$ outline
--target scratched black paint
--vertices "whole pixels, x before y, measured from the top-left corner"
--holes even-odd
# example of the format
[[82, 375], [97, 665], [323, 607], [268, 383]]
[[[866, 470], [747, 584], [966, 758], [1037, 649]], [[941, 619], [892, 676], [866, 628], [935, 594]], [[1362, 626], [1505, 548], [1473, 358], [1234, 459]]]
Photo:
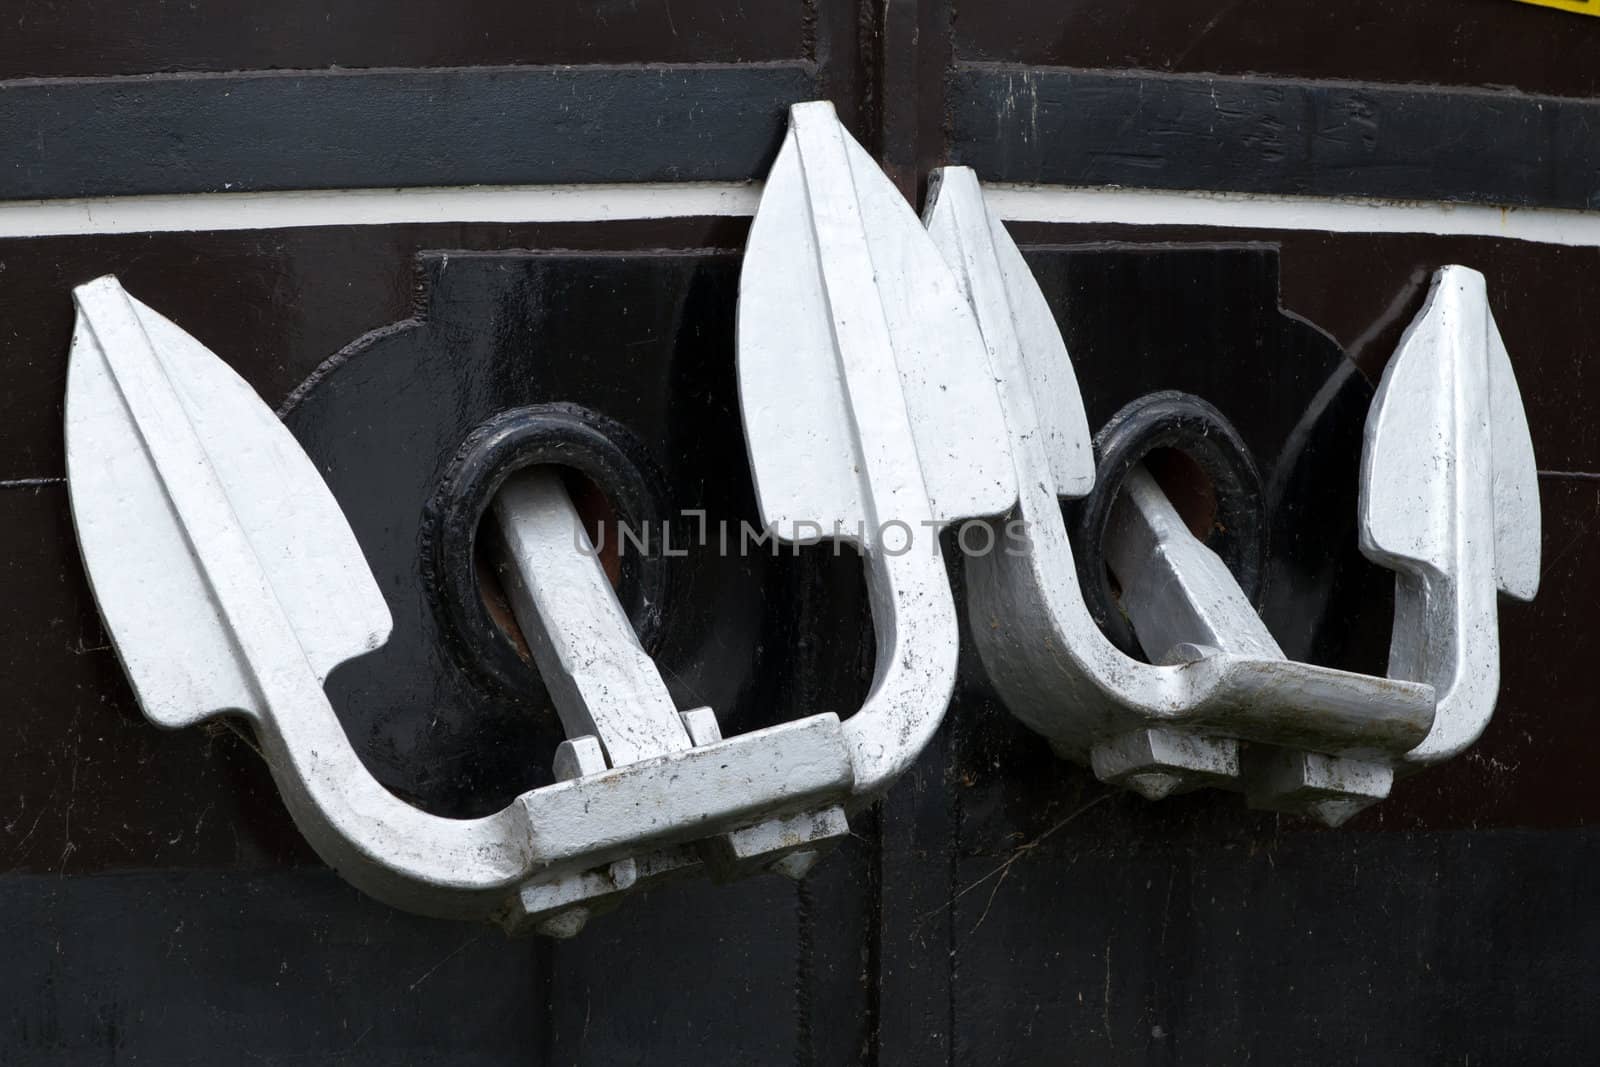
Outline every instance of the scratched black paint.
[[1600, 102], [1514, 94], [1339, 83], [1272, 82], [1250, 77], [1180, 76], [1130, 71], [1022, 70], [1007, 66], [975, 65], [960, 67], [950, 78], [952, 122], [951, 157], [992, 180], [1075, 186], [1119, 185], [1146, 188], [1416, 200], [1440, 200], [1580, 209], [1600, 207], [1600, 151], [1590, 131], [1600, 125]]

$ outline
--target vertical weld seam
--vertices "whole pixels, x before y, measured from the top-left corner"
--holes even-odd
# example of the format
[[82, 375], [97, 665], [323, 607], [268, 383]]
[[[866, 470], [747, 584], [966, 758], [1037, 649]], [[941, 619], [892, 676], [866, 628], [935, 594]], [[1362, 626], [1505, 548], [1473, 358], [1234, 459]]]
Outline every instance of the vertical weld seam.
[[[881, 797], [871, 805], [873, 838], [868, 872], [870, 909], [869, 928], [866, 943], [866, 981], [867, 1047], [865, 1057], [866, 1067], [878, 1067], [881, 1061], [882, 999], [882, 971], [884, 956], [885, 911], [884, 904], [884, 863], [887, 805]], [[869, 604], [864, 602], [858, 610], [867, 622], [858, 641], [858, 677], [869, 681], [876, 668], [875, 631]]]
[[883, 30], [885, 20], [879, 14], [882, 0], [858, 0], [857, 19], [858, 60], [862, 77], [861, 100], [861, 113], [870, 139], [869, 154], [881, 158], [884, 141], [883, 84], [885, 72]]
[[866, 941], [866, 982], [867, 1046], [864, 1059], [866, 1067], [878, 1067], [881, 1061], [883, 939], [885, 922], [883, 902], [884, 868], [884, 806], [881, 800], [877, 804], [873, 827], [874, 838], [869, 873], [870, 927]]
[[556, 1042], [555, 978], [554, 947], [549, 939], [537, 937], [533, 939], [533, 959], [535, 979], [544, 999], [542, 1032], [536, 1040], [542, 1055], [542, 1062], [547, 1064], [555, 1062]]
[[813, 1032], [813, 988], [815, 971], [814, 956], [814, 904], [808, 881], [801, 879], [795, 882], [796, 892], [797, 937], [795, 1005], [797, 1014], [796, 1061], [798, 1067], [815, 1067], [816, 1060]]
[[[946, 959], [946, 1027], [945, 1042], [947, 1067], [955, 1067], [956, 1059], [956, 929], [956, 897], [958, 892], [960, 833], [962, 813], [962, 797], [958, 785], [957, 762], [960, 757], [966, 716], [946, 714], [949, 725], [947, 758], [944, 774], [947, 803], [946, 849], [947, 859], [947, 895], [945, 907]], [[961, 698], [958, 690], [955, 699]]]
[[818, 39], [818, 0], [804, 0], [801, 27], [801, 52], [807, 61], [815, 65], [818, 61], [817, 45]]
[[[798, 1067], [814, 1067], [816, 1061], [813, 1023], [814, 1005], [813, 991], [815, 974], [814, 900], [806, 878], [795, 881], [796, 946], [794, 1004], [796, 1016], [795, 1061]], [[792, 639], [804, 633], [805, 621], [814, 617], [814, 609], [825, 594], [823, 576], [816, 567], [805, 567], [798, 580], [785, 584], [794, 594], [792, 610], [782, 613], [786, 645], [797, 647], [799, 643]], [[793, 691], [798, 694], [815, 694], [822, 690], [821, 672], [810, 656], [792, 657]]]

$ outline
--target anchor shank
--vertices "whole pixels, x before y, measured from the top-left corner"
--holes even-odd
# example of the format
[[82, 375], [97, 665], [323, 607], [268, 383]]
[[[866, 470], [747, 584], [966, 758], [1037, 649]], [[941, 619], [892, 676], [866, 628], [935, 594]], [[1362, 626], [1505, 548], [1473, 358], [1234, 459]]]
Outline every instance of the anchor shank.
[[1112, 511], [1106, 534], [1106, 559], [1122, 588], [1121, 603], [1143, 648], [1155, 664], [1186, 662], [1212, 652], [1225, 652], [1256, 659], [1281, 660], [1286, 658], [1221, 558], [1192, 534], [1151, 473], [1141, 464], [1131, 469]]
[[513, 474], [495, 498], [493, 509], [499, 533], [498, 560], [511, 607], [570, 739], [591, 734], [599, 739], [613, 768], [690, 748], [692, 742], [655, 663], [640, 644], [608, 578], [581, 518], [555, 470], [536, 468]]

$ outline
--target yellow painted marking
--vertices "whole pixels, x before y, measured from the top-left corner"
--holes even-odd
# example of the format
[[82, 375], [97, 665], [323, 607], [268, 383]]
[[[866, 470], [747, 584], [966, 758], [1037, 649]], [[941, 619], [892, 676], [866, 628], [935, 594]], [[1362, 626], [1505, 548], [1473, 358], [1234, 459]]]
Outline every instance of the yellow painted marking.
[[1600, 16], [1600, 0], [1517, 0], [1517, 2], [1537, 5], [1569, 12], [1594, 16]]

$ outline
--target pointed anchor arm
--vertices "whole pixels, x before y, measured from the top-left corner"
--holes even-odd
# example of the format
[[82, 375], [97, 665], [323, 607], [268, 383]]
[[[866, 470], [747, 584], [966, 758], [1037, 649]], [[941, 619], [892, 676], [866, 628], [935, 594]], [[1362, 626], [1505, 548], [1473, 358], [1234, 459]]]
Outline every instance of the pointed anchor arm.
[[[67, 428], [73, 511], [80, 541], [108, 629], [149, 714], [163, 725], [177, 726], [227, 712], [251, 721], [273, 775], [298, 825], [319, 853], [351, 881], [381, 899], [428, 914], [475, 917], [527, 873], [531, 858], [515, 807], [484, 819], [454, 820], [423, 813], [386, 791], [359, 761], [322, 690], [321, 678], [281, 600], [304, 592], [272, 579], [191, 417], [196, 389], [225, 406], [243, 389], [253, 403], [235, 414], [234, 431], [242, 439], [267, 430], [259, 445], [264, 479], [283, 475], [276, 435], [288, 432], [253, 417], [254, 393], [218, 362], [208, 378], [175, 383], [172, 365], [194, 341], [135, 302], [108, 276], [75, 290], [80, 317], [70, 373]], [[193, 623], [170, 630], [150, 610], [150, 591], [168, 582], [175, 598], [196, 594], [222, 628], [224, 649], [209, 648]], [[95, 565], [120, 538], [140, 530], [166, 550], [142, 557], [118, 551], [119, 567]], [[183, 664], [170, 653], [195, 638]], [[117, 505], [136, 505], [143, 512], [132, 521]], [[263, 483], [252, 488], [273, 499], [276, 487]]]
[[1484, 276], [1471, 268], [1449, 265], [1437, 272], [1424, 308], [1406, 332], [1384, 372], [1366, 423], [1360, 498], [1360, 544], [1365, 556], [1397, 573], [1395, 619], [1389, 665], [1390, 677], [1429, 682], [1437, 692], [1434, 726], [1425, 740], [1404, 756], [1407, 763], [1425, 765], [1446, 760], [1477, 740], [1491, 719], [1498, 695], [1500, 650], [1497, 592], [1527, 602], [1536, 594], [1539, 581], [1540, 529], [1536, 468], [1528, 425], [1508, 354], [1490, 310]]
[[751, 232], [741, 279], [738, 318], [740, 399], [762, 520], [785, 541], [833, 538], [856, 542], [863, 552], [877, 649], [875, 678], [863, 706], [843, 722], [858, 803], [881, 794], [917, 758], [941, 723], [955, 682], [960, 626], [938, 542], [938, 530], [955, 520], [1004, 513], [1016, 500], [997, 396], [981, 361], [981, 337], [951, 273], [905, 200], [843, 127], [827, 101], [794, 105], [789, 131], [771, 170]]

